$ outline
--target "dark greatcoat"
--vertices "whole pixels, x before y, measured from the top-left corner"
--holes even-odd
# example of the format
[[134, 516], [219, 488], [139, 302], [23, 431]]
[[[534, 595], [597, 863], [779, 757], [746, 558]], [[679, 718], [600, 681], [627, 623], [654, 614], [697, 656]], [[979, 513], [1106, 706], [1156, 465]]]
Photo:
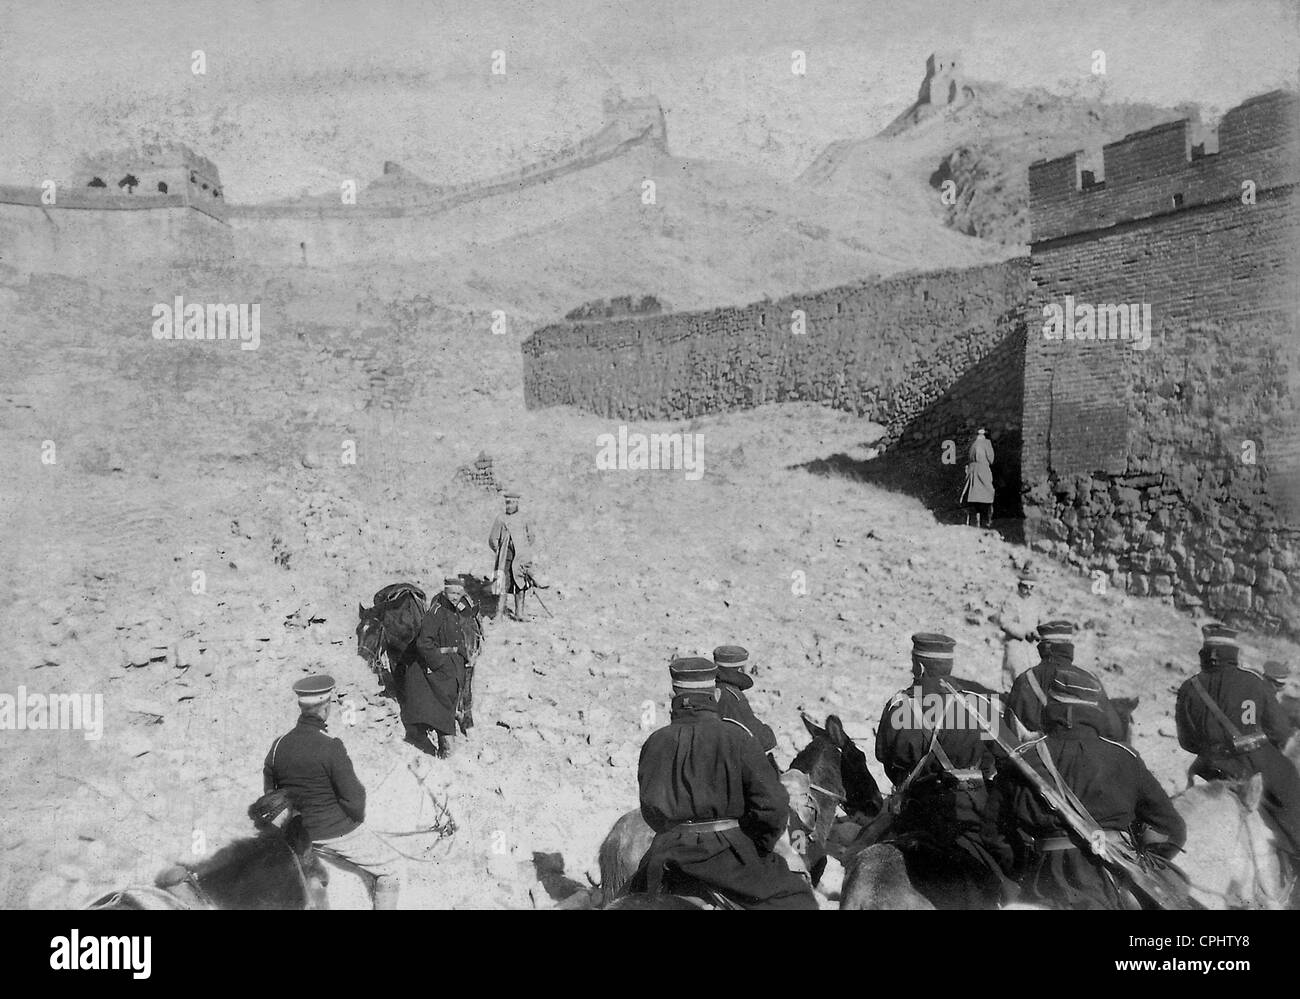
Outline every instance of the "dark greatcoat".
[[[1186, 825], [1153, 775], [1133, 749], [1100, 736], [1101, 715], [1093, 708], [1053, 704], [1046, 715], [1047, 734], [1032, 738], [1014, 751], [1053, 786], [1054, 781], [1036, 751], [1037, 744], [1044, 744], [1064, 783], [1075, 793], [1093, 819], [1105, 830], [1126, 831], [1138, 821], [1146, 827], [1142, 837], [1163, 857], [1171, 857], [1186, 839]], [[1094, 854], [1010, 763], [1001, 768], [989, 802], [990, 813], [1009, 841], [1016, 845], [1018, 876], [1027, 900], [1058, 908], [1085, 909], [1120, 909], [1120, 896], [1108, 871]], [[1034, 844], [1035, 840], [1066, 837], [1076, 843], [1073, 849], [1041, 851]]]
[[[912, 843], [938, 861], [942, 868], [965, 871], [982, 892], [993, 895], [1002, 885], [1002, 871], [1012, 863], [1011, 849], [994, 826], [985, 820], [988, 783], [997, 767], [991, 741], [981, 738], [981, 730], [967, 717], [958, 725], [959, 714], [946, 714], [937, 739], [955, 769], [981, 772], [984, 780], [960, 784], [933, 756], [909, 786], [890, 834], [901, 843]], [[946, 706], [954, 700], [929, 673], [887, 701], [877, 732], [876, 755], [891, 782], [898, 789], [928, 751], [934, 731], [927, 712], [935, 697], [942, 697]], [[987, 722], [995, 704], [993, 692], [977, 683], [946, 675], [943, 679], [959, 691], [966, 692], [972, 704], [978, 699]], [[924, 711], [919, 719], [903, 710], [905, 701], [915, 693]]]
[[[408, 728], [421, 725], [428, 726], [445, 735], [455, 734], [455, 706], [466, 679], [466, 665], [473, 643], [476, 609], [468, 599], [459, 609], [451, 605], [444, 593], [438, 593], [422, 622], [413, 647], [414, 655], [405, 668], [403, 678], [402, 721]], [[440, 648], [455, 648], [453, 652], [441, 653]]]
[[[633, 883], [634, 889], [659, 892], [666, 864], [670, 863], [684, 874], [712, 887], [748, 909], [818, 909], [810, 887], [772, 850], [787, 825], [789, 797], [754, 739], [736, 726], [723, 723], [712, 693], [679, 695], [672, 700], [671, 724], [652, 733], [642, 747], [638, 770], [642, 816], [657, 834]], [[721, 831], [695, 831], [679, 823], [739, 819], [739, 828]]]
[[[1176, 703], [1176, 723], [1180, 747], [1197, 755], [1192, 772], [1205, 779], [1245, 779], [1256, 773], [1262, 774], [1264, 795], [1261, 805], [1280, 836], [1279, 849], [1290, 854], [1296, 863], [1300, 863], [1300, 773], [1281, 750], [1291, 731], [1267, 679], [1235, 665], [1224, 664], [1202, 669], [1197, 680], [1243, 736], [1262, 733], [1268, 741], [1248, 753], [1234, 752], [1230, 735], [1191, 686], [1190, 679], [1180, 688]], [[1253, 715], [1254, 722], [1245, 721]]]

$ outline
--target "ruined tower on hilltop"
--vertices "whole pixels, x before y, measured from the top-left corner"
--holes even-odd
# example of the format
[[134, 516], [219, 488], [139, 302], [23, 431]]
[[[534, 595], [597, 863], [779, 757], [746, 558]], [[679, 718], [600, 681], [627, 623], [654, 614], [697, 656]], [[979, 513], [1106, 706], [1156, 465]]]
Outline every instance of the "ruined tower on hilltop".
[[921, 84], [917, 104], [946, 105], [965, 102], [973, 97], [973, 90], [965, 84], [960, 65], [960, 53], [955, 51], [935, 52], [928, 57], [926, 65], [926, 75]]
[[902, 131], [951, 106], [959, 106], [974, 100], [975, 90], [965, 82], [961, 66], [961, 53], [955, 49], [931, 53], [926, 62], [926, 72], [920, 87], [917, 100], [885, 129], [881, 134], [888, 136]]

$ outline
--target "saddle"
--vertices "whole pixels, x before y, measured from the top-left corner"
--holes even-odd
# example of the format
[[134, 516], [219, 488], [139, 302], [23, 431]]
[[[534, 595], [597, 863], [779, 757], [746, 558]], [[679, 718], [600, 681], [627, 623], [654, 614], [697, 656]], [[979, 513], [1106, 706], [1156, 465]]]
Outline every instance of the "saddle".
[[660, 893], [673, 895], [684, 899], [704, 909], [743, 910], [743, 906], [706, 883], [683, 872], [671, 863], [665, 866]]
[[382, 623], [385, 640], [391, 648], [400, 652], [406, 649], [416, 638], [428, 606], [427, 597], [421, 589], [410, 583], [397, 583], [385, 586], [374, 595], [374, 608]]

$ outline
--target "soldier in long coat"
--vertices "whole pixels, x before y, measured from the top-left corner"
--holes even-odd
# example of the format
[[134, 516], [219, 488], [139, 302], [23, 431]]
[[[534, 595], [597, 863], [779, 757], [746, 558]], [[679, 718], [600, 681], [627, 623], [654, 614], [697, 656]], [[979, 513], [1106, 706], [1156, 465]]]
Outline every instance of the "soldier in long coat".
[[736, 726], [723, 723], [718, 711], [715, 664], [704, 658], [674, 660], [670, 667], [674, 692], [670, 725], [653, 732], [642, 747], [638, 769], [641, 813], [656, 835], [633, 882], [633, 889], [659, 893], [669, 865], [685, 877], [706, 884], [747, 909], [818, 909], [812, 890], [773, 850], [788, 821], [789, 797], [755, 740]]
[[1010, 691], [1016, 678], [1040, 661], [1033, 644], [1039, 639], [1038, 626], [1045, 618], [1044, 608], [1035, 593], [1037, 573], [1030, 565], [1022, 570], [1017, 583], [1017, 592], [1005, 602], [994, 619], [1001, 631], [1004, 642], [1001, 689], [1005, 693]]
[[1239, 651], [1234, 630], [1217, 623], [1204, 626], [1200, 673], [1183, 683], [1177, 695], [1175, 718], [1179, 742], [1183, 749], [1197, 755], [1191, 771], [1204, 779], [1243, 780], [1258, 772], [1263, 778], [1264, 795], [1261, 806], [1277, 833], [1279, 849], [1289, 857], [1293, 870], [1300, 875], [1300, 772], [1281, 750], [1291, 733], [1272, 688], [1262, 676], [1238, 666]]
[[506, 594], [514, 594], [514, 616], [517, 621], [525, 621], [524, 610], [527, 590], [534, 585], [535, 536], [532, 523], [518, 514], [520, 496], [519, 492], [506, 492], [505, 497], [505, 514], [494, 519], [487, 544], [496, 556], [494, 582], [498, 595], [498, 619], [503, 618]]
[[[913, 685], [896, 693], [886, 704], [877, 730], [876, 753], [901, 802], [891, 834], [907, 849], [929, 858], [936, 881], [970, 885], [974, 905], [995, 904], [1003, 886], [1002, 872], [1011, 864], [1010, 847], [984, 818], [988, 783], [996, 770], [995, 756], [973, 712], [981, 712], [985, 723], [997, 725], [997, 696], [979, 684], [952, 675], [955, 640], [933, 632], [912, 635]], [[961, 705], [944, 687], [945, 682], [964, 697]]]
[[403, 681], [402, 719], [412, 740], [423, 749], [433, 753], [436, 735], [436, 754], [444, 759], [453, 752], [459, 698], [466, 681], [466, 667], [476, 647], [477, 609], [465, 593], [460, 577], [446, 577], [443, 592], [435, 597], [429, 611], [422, 621], [414, 646], [415, 656], [405, 670]]
[[991, 465], [994, 461], [994, 451], [984, 428], [980, 428], [969, 450], [965, 472], [966, 476], [960, 499], [967, 509], [967, 525], [969, 525], [971, 509], [975, 512], [976, 527], [980, 526], [980, 514], [984, 513], [986, 527], [991, 527], [993, 505], [995, 497]]
[[773, 730], [758, 719], [743, 692], [753, 687], [753, 678], [746, 672], [749, 656], [747, 650], [740, 646], [724, 645], [713, 649], [713, 660], [717, 668], [717, 681], [719, 692], [719, 712], [724, 721], [739, 727], [758, 741], [760, 748], [776, 766], [773, 756], [777, 743]]
[[[1057, 774], [1109, 840], [1140, 826], [1143, 847], [1158, 857], [1171, 860], [1186, 840], [1185, 824], [1159, 783], [1133, 749], [1101, 736], [1104, 719], [1100, 709], [1101, 685], [1087, 672], [1063, 665], [1054, 671], [1043, 716], [1046, 733], [1029, 739], [1014, 751], [1052, 786]], [[1096, 853], [1094, 844], [1083, 841], [1057, 812], [1050, 808], [1030, 782], [1009, 763], [1001, 766], [988, 809], [1015, 849], [1023, 899], [1056, 908], [1085, 909], [1121, 909], [1122, 893]]]

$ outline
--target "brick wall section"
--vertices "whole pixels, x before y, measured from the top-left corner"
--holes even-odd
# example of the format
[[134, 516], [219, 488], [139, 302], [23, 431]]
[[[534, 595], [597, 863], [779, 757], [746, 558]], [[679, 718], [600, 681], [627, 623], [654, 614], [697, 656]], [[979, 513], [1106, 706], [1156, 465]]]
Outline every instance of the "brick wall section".
[[[1024, 327], [1022, 309], [1028, 286], [1028, 261], [1023, 258], [970, 269], [913, 274], [734, 308], [547, 326], [537, 331], [523, 343], [525, 401], [529, 408], [567, 403], [617, 419], [682, 418], [782, 401], [815, 400], [868, 417], [888, 427], [887, 445], [911, 435], [910, 443], [955, 433], [947, 418], [926, 420], [925, 412], [941, 398], [952, 414], [964, 413], [970, 422], [985, 420], [1000, 407], [1018, 432], [1018, 405], [1009, 405], [1005, 388], [959, 384], [963, 376]], [[791, 332], [794, 310], [806, 312], [806, 334]]]
[[[1030, 167], [1033, 289], [1028, 302], [1022, 457], [1026, 537], [1037, 546], [1084, 567], [1101, 570], [1134, 593], [1161, 595], [1235, 623], [1300, 634], [1300, 209], [1295, 186], [1300, 176], [1299, 99], [1279, 92], [1253, 99], [1227, 113], [1220, 124], [1218, 154], [1192, 158], [1187, 121], [1160, 126], [1104, 147], [1104, 185], [1079, 190], [1075, 154]], [[1151, 349], [1140, 351], [1127, 342], [1050, 340], [1043, 337], [1043, 305], [1063, 303], [1066, 295], [1087, 304], [1148, 303], [1152, 309]], [[1241, 203], [1244, 180], [1255, 181], [1256, 204]], [[1251, 441], [1257, 463], [1242, 459]]]

